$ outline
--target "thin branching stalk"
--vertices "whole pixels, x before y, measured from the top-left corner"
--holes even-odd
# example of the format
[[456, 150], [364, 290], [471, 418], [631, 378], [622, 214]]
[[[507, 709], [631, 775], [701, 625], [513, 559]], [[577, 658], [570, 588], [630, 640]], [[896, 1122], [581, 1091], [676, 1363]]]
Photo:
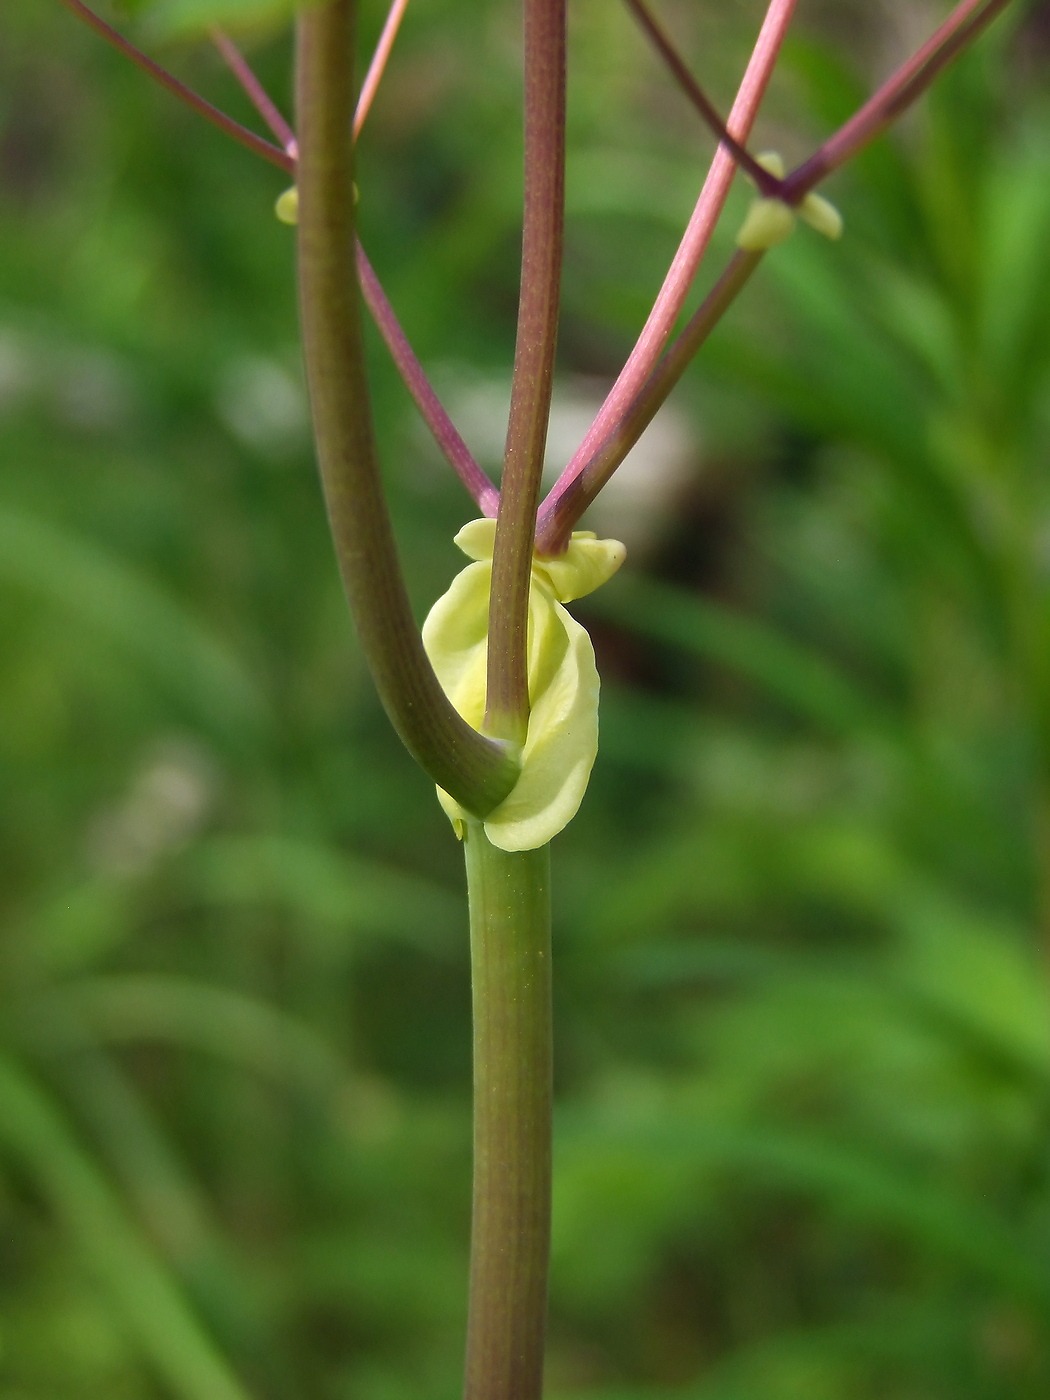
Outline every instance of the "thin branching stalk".
[[497, 514], [500, 493], [473, 456], [434, 391], [395, 314], [359, 241], [357, 247], [357, 263], [363, 297], [403, 380], [440, 449], [483, 514], [492, 518]]
[[184, 84], [145, 54], [79, 0], [60, 0], [64, 5], [86, 24], [126, 57], [179, 99], [240, 143], [285, 171], [294, 170], [294, 159], [284, 150], [244, 127]]
[[365, 657], [388, 715], [407, 748], [433, 778], [467, 808], [482, 815], [498, 804], [512, 788], [518, 769], [503, 745], [480, 736], [453, 710], [426, 657], [404, 585], [379, 472], [366, 376], [355, 259], [352, 115], [353, 0], [336, 0], [304, 9], [299, 18], [296, 83], [300, 153], [298, 172], [300, 216], [298, 228], [300, 301], [304, 351], [319, 462], [338, 563]]
[[643, 0], [624, 0], [682, 90], [697, 110], [704, 121], [741, 168], [749, 175], [763, 194], [774, 197], [780, 193], [781, 181], [758, 163], [728, 129], [667, 35]]
[[[718, 148], [692, 216], [650, 314], [630, 356], [580, 446], [541, 507], [535, 548], [544, 555], [561, 553], [568, 539], [563, 529], [567, 512], [557, 504], [566, 493], [575, 498], [575, 482], [592, 456], [608, 438], [653, 371], [672, 334], [727, 197], [736, 165], [728, 150]], [[739, 142], [747, 139], [774, 68], [794, 12], [795, 0], [771, 1], [726, 125]]]
[[486, 731], [517, 743], [524, 742], [529, 713], [526, 648], [529, 591], [535, 528], [553, 384], [562, 261], [564, 210], [566, 55], [566, 0], [524, 0], [525, 81], [524, 202], [521, 286], [510, 412], [493, 561], [489, 638]]
[[[552, 554], [562, 549], [574, 524], [634, 444], [705, 339], [751, 275], [761, 256], [738, 252], [676, 342], [641, 384], [635, 383], [631, 394], [620, 396], [617, 412], [607, 411], [620, 386], [619, 379], [583, 443], [542, 506], [537, 529], [537, 551]], [[797, 205], [821, 178], [875, 139], [903, 110], [920, 98], [943, 67], [980, 33], [1010, 0], [964, 0], [924, 46], [888, 79], [850, 121], [782, 182], [779, 198]]]
[[968, 45], [1007, 7], [1011, 0], [963, 0], [929, 40], [889, 78], [855, 114], [805, 162], [785, 177], [783, 198], [795, 204], [819, 182], [850, 159], [879, 135], [925, 92], [942, 69]]
[[298, 148], [294, 131], [267, 92], [235, 43], [219, 28], [213, 26], [209, 31], [213, 44], [273, 134], [290, 157], [297, 158]]
[[699, 349], [744, 287], [761, 260], [763, 253], [737, 250], [723, 273], [630, 404], [567, 491], [558, 498], [546, 519], [548, 528], [554, 536], [567, 537], [575, 523], [605, 485], [657, 413]]
[[[359, 241], [356, 245], [357, 266], [363, 297], [404, 382], [439, 447], [484, 515], [495, 516], [500, 494], [473, 457], [438, 398], [410, 344]], [[291, 156], [297, 159], [298, 145], [295, 133], [267, 93], [238, 48], [221, 30], [212, 28], [211, 37], [222, 56], [274, 134]], [[381, 77], [407, 0], [398, 0], [391, 11], [355, 111], [354, 132], [356, 140]]]
[[394, 0], [386, 20], [359, 94], [353, 122], [353, 135], [356, 141], [366, 120], [379, 87], [409, 0]]

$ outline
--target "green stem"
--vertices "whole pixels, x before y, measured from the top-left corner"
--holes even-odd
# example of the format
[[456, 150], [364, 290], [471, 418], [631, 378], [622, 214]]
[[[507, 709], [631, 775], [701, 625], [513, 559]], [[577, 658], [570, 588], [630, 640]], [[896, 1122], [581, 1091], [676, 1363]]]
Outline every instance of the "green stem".
[[474, 1171], [470, 1298], [464, 1400], [539, 1400], [542, 1390], [550, 1229], [552, 1066], [549, 848], [507, 853], [489, 843], [481, 823], [469, 821], [464, 841], [470, 910], [474, 1021]]
[[484, 815], [504, 799], [518, 777], [518, 768], [503, 744], [484, 738], [462, 720], [444, 694], [423, 649], [402, 576], [379, 470], [366, 374], [355, 251], [352, 122], [354, 109], [352, 76], [355, 0], [335, 0], [305, 9], [298, 20], [297, 74], [300, 304], [304, 353], [321, 475], [338, 563], [362, 648], [382, 702], [403, 743], [433, 779], [469, 810]]

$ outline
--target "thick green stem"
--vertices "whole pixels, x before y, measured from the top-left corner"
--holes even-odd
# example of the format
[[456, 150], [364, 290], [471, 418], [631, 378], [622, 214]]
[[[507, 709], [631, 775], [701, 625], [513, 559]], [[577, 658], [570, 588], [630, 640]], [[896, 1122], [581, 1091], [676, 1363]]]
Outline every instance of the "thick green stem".
[[509, 854], [490, 844], [481, 823], [467, 823], [465, 850], [470, 909], [474, 1022], [474, 1172], [470, 1299], [464, 1400], [539, 1400], [542, 1390], [550, 1227], [552, 1072], [552, 1046], [549, 847]]
[[337, 558], [363, 651], [385, 709], [407, 748], [436, 782], [471, 811], [483, 815], [501, 802], [516, 781], [518, 768], [504, 746], [481, 736], [461, 719], [444, 694], [423, 649], [399, 567], [392, 527], [380, 479], [366, 376], [355, 249], [352, 123], [354, 108], [352, 81], [355, 0], [333, 0], [304, 9], [298, 20], [297, 74], [300, 303], [304, 352], [321, 475]]

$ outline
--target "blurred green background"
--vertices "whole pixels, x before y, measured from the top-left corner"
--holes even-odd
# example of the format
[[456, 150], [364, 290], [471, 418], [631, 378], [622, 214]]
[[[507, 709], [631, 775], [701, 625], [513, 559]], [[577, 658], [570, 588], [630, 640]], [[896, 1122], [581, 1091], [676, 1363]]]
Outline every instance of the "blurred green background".
[[[577, 610], [593, 631], [603, 677], [602, 748], [584, 810], [555, 845], [559, 1121], [548, 1395], [558, 1400], [1034, 1400], [1050, 1393], [1050, 273], [1049, 11], [1044, 3], [1012, 12], [896, 132], [832, 184], [848, 233], [835, 247], [804, 229], [771, 256], [593, 517], [631, 547], [625, 572]], [[460, 1380], [469, 1214], [469, 977], [460, 855], [428, 782], [399, 750], [363, 671], [337, 584], [312, 464], [296, 341], [292, 237], [271, 215], [282, 177], [185, 112], [49, 0], [0, 3], [0, 1400], [453, 1400]], [[478, 454], [498, 455], [512, 354], [519, 210], [518, 16], [507, 0], [416, 0], [362, 141], [362, 237], [412, 339]], [[712, 144], [616, 5], [573, 0], [568, 258], [551, 465], [562, 466], [640, 326], [700, 184]], [[754, 145], [802, 157], [941, 16], [940, 5], [805, 3]], [[435, 453], [373, 336], [377, 420], [399, 536], [420, 618], [460, 565], [450, 537], [474, 510]], [[668, 3], [660, 10], [724, 109], [760, 15], [758, 6]], [[207, 47], [165, 39], [155, 12], [118, 19], [206, 94], [249, 122], [246, 104]], [[244, 36], [252, 60], [287, 110], [290, 43], [279, 24]], [[384, 15], [366, 0], [366, 48]]]

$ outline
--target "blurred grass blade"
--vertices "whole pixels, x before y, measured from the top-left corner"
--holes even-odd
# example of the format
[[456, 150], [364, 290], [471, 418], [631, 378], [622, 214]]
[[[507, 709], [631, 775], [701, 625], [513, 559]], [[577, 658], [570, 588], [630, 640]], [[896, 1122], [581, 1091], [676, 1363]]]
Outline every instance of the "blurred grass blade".
[[349, 934], [383, 936], [432, 952], [443, 947], [464, 946], [467, 908], [462, 897], [417, 874], [316, 843], [277, 835], [216, 838], [199, 846], [187, 859], [190, 887], [208, 902], [237, 906], [278, 905], [320, 930], [328, 929], [349, 957], [355, 948]]
[[833, 1212], [903, 1234], [913, 1245], [954, 1261], [1050, 1316], [1050, 1272], [1026, 1249], [1022, 1239], [996, 1217], [968, 1199], [862, 1149], [825, 1140], [811, 1134], [662, 1122], [618, 1127], [590, 1127], [581, 1121], [573, 1128], [568, 1120], [556, 1139], [562, 1152], [574, 1149], [592, 1154], [608, 1147], [632, 1147], [644, 1158], [694, 1159], [698, 1168], [731, 1168], [737, 1177], [746, 1172], [764, 1183], [808, 1192], [820, 1197]]
[[193, 1300], [212, 1322], [220, 1342], [230, 1340], [245, 1352], [254, 1352], [263, 1341], [264, 1325], [244, 1264], [234, 1254], [216, 1224], [211, 1204], [188, 1172], [167, 1131], [130, 1077], [106, 1053], [86, 1048], [62, 1063], [60, 1070], [63, 1091], [108, 1160], [111, 1171], [129, 1197], [137, 1215]]
[[136, 0], [131, 7], [141, 20], [147, 37], [159, 41], [205, 35], [211, 26], [219, 26], [233, 30], [268, 30], [283, 24], [292, 18], [297, 11], [315, 0]]
[[143, 1351], [171, 1391], [182, 1400], [248, 1400], [248, 1394], [190, 1310], [176, 1283], [123, 1209], [110, 1184], [82, 1148], [50, 1097], [12, 1062], [0, 1058], [0, 1143], [7, 1154], [16, 1158], [33, 1184], [75, 1241]]
[[630, 574], [587, 600], [587, 611], [656, 640], [732, 668], [760, 686], [771, 697], [800, 716], [843, 734], [854, 735], [858, 729], [886, 725], [887, 717], [831, 665], [754, 618], [747, 617], [653, 579]]
[[261, 696], [252, 679], [221, 641], [153, 582], [108, 551], [58, 525], [6, 506], [0, 506], [0, 581], [28, 591], [92, 627], [139, 662], [189, 716], [240, 748], [258, 738], [264, 727], [265, 713]]
[[165, 1042], [206, 1052], [280, 1083], [295, 1085], [313, 1092], [328, 1092], [346, 1077], [346, 1071], [321, 1037], [296, 1018], [245, 994], [174, 975], [117, 974], [81, 979], [32, 1003], [26, 1020], [45, 1026], [39, 1041], [61, 1049], [77, 1047], [80, 1031], [109, 1044], [125, 1042]]

